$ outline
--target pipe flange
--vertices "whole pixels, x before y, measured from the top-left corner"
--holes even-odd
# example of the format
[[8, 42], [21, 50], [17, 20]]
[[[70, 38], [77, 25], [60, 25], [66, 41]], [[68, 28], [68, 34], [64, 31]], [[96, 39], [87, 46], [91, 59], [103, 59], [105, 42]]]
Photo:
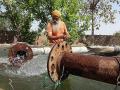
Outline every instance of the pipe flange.
[[[61, 75], [62, 73], [60, 69], [60, 67], [61, 59], [64, 53], [67, 52], [72, 52], [72, 49], [70, 45], [69, 46], [66, 42], [62, 42], [64, 43], [55, 44], [52, 48], [49, 54], [48, 59], [47, 66], [48, 74], [52, 81], [55, 82], [59, 81], [61, 79]], [[62, 79], [66, 79], [64, 78], [66, 77], [62, 78]]]
[[10, 48], [8, 54], [9, 62], [14, 66], [20, 67], [20, 66], [28, 60], [31, 60], [33, 57], [33, 52], [30, 46], [25, 43], [18, 43], [16, 44], [11, 47]]

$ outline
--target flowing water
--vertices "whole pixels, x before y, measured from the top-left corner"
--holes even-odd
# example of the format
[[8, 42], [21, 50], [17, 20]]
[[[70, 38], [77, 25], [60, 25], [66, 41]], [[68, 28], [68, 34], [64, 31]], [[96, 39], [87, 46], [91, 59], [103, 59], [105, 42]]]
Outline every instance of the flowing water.
[[[35, 56], [33, 56], [35, 57], [31, 60], [27, 62], [20, 68], [15, 68], [7, 66], [7, 64], [9, 64], [7, 56], [1, 57], [0, 58], [0, 62], [5, 63], [4, 68], [0, 68], [0, 90], [114, 90], [115, 86], [115, 85], [105, 83], [97, 81], [84, 78], [76, 76], [70, 75], [63, 83], [62, 81], [60, 85], [57, 85], [51, 81], [47, 73], [47, 59], [48, 55], [46, 54], [40, 54]], [[118, 90], [120, 90], [120, 87], [118, 87]]]

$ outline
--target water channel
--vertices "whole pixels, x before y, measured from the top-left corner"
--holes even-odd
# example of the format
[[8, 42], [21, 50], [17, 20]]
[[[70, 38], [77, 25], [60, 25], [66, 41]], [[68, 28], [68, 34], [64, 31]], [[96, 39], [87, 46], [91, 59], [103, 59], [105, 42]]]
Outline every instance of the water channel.
[[[115, 85], [110, 84], [97, 81], [84, 78], [76, 76], [70, 75], [69, 76], [65, 81], [61, 82], [61, 84], [59, 85], [56, 84], [51, 81], [47, 73], [47, 62], [48, 54], [40, 54], [35, 56], [33, 56], [35, 57], [31, 60], [25, 63], [22, 67], [18, 68], [10, 67], [5, 64], [4, 67], [5, 68], [0, 68], [0, 90], [114, 90], [115, 86]], [[2, 52], [2, 57], [0, 57], [0, 62], [4, 63], [8, 63], [8, 59], [6, 55], [3, 53]], [[120, 90], [120, 87], [118, 87], [118, 90]]]

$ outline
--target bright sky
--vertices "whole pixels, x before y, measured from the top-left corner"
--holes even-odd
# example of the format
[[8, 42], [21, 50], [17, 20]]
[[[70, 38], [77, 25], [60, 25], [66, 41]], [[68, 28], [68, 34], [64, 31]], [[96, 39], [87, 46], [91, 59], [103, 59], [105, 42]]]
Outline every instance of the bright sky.
[[31, 26], [30, 31], [38, 31], [40, 21], [38, 21], [34, 20], [32, 23], [32, 28]]
[[[99, 29], [100, 30], [95, 30], [94, 34], [95, 32], [95, 35], [113, 35], [115, 32], [120, 31], [120, 15], [117, 15], [116, 19], [114, 24], [110, 24], [112, 23], [108, 24], [102, 23]], [[91, 34], [91, 31], [87, 31], [86, 34]]]

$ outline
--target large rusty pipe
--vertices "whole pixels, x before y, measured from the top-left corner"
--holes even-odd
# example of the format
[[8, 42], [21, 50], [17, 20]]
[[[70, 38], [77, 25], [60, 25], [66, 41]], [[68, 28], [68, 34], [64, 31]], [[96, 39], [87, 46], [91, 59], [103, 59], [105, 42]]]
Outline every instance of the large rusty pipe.
[[109, 83], [114, 84], [118, 83], [115, 81], [117, 81], [117, 77], [119, 74], [119, 65], [115, 57], [105, 57], [99, 56], [87, 55], [83, 55], [75, 53], [64, 53], [61, 59], [60, 65], [65, 67], [65, 70], [69, 72], [71, 74], [85, 77], [90, 79], [94, 79], [100, 81], [106, 82]]
[[118, 83], [117, 82], [117, 78], [119, 74], [119, 66], [120, 58], [118, 57], [105, 57], [101, 56], [87, 55], [83, 55], [76, 53], [71, 53], [71, 49], [69, 45], [65, 43], [61, 43], [63, 44], [58, 44], [53, 47], [49, 55], [48, 62], [48, 73], [51, 79], [55, 82], [57, 82], [59, 80], [63, 80], [67, 78], [69, 74], [71, 74], [84, 77], [87, 78], [92, 79], [109, 83], [114, 84]]

